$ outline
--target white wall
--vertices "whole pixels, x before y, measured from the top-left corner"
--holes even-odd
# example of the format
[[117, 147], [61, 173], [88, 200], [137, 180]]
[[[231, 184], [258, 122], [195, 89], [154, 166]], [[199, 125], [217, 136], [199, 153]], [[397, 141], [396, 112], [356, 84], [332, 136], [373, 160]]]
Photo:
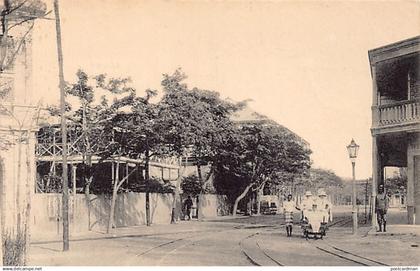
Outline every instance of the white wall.
[[[93, 231], [105, 231], [107, 226], [110, 208], [110, 197], [106, 195], [90, 195], [91, 205], [90, 215], [88, 211], [86, 198], [84, 194], [77, 194], [76, 197], [71, 196], [70, 207], [70, 234], [77, 234], [87, 232], [90, 226]], [[31, 228], [32, 234], [35, 238], [40, 237], [59, 235], [62, 233], [61, 208], [61, 194], [46, 194], [34, 194], [32, 201], [32, 224]], [[145, 212], [145, 193], [124, 193], [118, 195], [116, 201], [115, 223], [117, 227], [146, 225]], [[169, 224], [171, 217], [172, 194], [158, 194], [150, 193], [150, 205], [151, 219], [153, 224]]]

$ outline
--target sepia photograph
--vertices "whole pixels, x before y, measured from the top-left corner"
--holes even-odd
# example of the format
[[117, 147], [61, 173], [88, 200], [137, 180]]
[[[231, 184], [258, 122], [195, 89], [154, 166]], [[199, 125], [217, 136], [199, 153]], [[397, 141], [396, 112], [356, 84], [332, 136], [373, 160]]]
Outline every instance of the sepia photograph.
[[0, 0], [0, 255], [1, 270], [95, 270], [154, 269], [259, 268], [275, 267], [284, 270], [358, 270], [369, 267], [379, 270], [419, 270], [420, 260], [420, 1], [412, 0]]

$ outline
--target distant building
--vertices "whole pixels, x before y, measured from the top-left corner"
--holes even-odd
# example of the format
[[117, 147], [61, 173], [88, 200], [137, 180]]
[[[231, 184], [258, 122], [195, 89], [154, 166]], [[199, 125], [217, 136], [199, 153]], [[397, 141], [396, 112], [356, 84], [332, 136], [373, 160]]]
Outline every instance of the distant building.
[[419, 68], [420, 58], [420, 36], [412, 38], [374, 49], [369, 51], [369, 56], [373, 86], [372, 120], [371, 131], [372, 135], [373, 165], [373, 191], [372, 196], [376, 195], [378, 185], [384, 182], [384, 167], [407, 167], [407, 196], [406, 200], [408, 217], [407, 224], [420, 224], [420, 72]]
[[4, 70], [0, 72], [0, 171], [1, 215], [3, 234], [10, 233], [16, 234], [17, 229], [23, 230], [22, 225], [25, 221], [27, 204], [30, 199], [34, 189], [35, 171], [34, 155], [35, 143], [35, 133], [38, 121], [37, 117], [39, 111], [35, 105], [36, 102], [32, 93], [32, 57], [31, 30], [26, 37], [22, 33], [18, 33], [9, 39], [16, 45], [21, 44], [21, 48], [11, 47], [7, 46], [6, 52], [11, 58], [11, 65], [7, 66]]

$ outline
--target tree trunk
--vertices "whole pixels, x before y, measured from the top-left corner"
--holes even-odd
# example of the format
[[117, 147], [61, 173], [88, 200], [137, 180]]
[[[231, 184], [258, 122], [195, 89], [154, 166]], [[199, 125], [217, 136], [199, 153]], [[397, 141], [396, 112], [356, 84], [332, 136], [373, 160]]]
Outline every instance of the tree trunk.
[[[91, 231], [91, 219], [90, 221], [91, 213], [91, 208], [90, 191], [90, 184], [87, 184], [87, 181], [85, 181], [85, 187], [84, 191], [86, 203], [88, 215], [88, 230]], [[93, 177], [89, 178], [92, 179], [92, 178]], [[86, 180], [86, 177], [85, 178]]]
[[18, 139], [18, 155], [17, 168], [16, 189], [16, 211], [17, 219], [16, 224], [17, 234], [21, 234], [21, 222], [22, 224], [21, 217], [21, 199], [20, 195], [21, 189], [21, 181], [22, 161], [22, 145], [23, 135], [21, 130]]
[[150, 177], [149, 172], [149, 161], [150, 159], [149, 154], [149, 150], [146, 150], [145, 165], [145, 173], [146, 191], [146, 200], [145, 198], [146, 204], [146, 225], [149, 226], [151, 225], [150, 208], [150, 196], [149, 185], [150, 187], [149, 180]]
[[0, 204], [0, 213], [1, 211], [0, 218], [0, 266], [3, 266], [3, 241], [4, 223], [5, 211], [4, 202], [5, 202], [4, 198], [5, 194], [4, 189], [4, 177], [3, 172], [4, 170], [3, 165], [4, 167], [3, 161], [0, 157], [0, 189], [1, 195]]
[[180, 198], [180, 186], [182, 179], [182, 177], [185, 171], [186, 167], [185, 166], [182, 168], [183, 169], [179, 171], [177, 180], [176, 181], [176, 186], [174, 192], [174, 196], [172, 204], [171, 223], [172, 224], [174, 224], [179, 220], [180, 210], [177, 210], [177, 204], [179, 208]]
[[87, 167], [89, 170], [89, 176], [84, 175], [85, 185], [85, 189], [84, 187], [86, 203], [88, 215], [88, 230], [91, 231], [91, 222], [90, 220], [91, 212], [90, 187], [91, 184], [93, 180], [93, 176], [91, 176], [92, 172], [91, 173], [92, 167], [92, 156], [90, 148], [90, 141], [89, 137], [87, 133], [88, 128], [87, 127], [86, 108], [87, 106], [85, 101], [83, 105], [82, 127], [85, 144], [86, 147], [84, 155], [86, 158], [86, 163]]
[[28, 133], [28, 138], [26, 148], [26, 167], [27, 175], [25, 187], [26, 193], [26, 202], [25, 219], [24, 223], [25, 235], [25, 247], [23, 259], [24, 259], [24, 265], [27, 265], [30, 246], [30, 227], [31, 207], [31, 196], [33, 192], [33, 190], [31, 193], [31, 185], [30, 183], [32, 179], [31, 177], [32, 169], [29, 156], [30, 154], [30, 150], [29, 152], [30, 147], [30, 143], [29, 130]]
[[206, 186], [210, 179], [213, 173], [213, 167], [210, 168], [210, 170], [207, 175], [205, 180], [203, 180], [202, 172], [200, 164], [198, 164], [197, 167], [198, 176], [201, 186], [201, 188], [198, 199], [198, 207], [197, 205], [198, 213], [198, 220], [202, 220], [204, 216], [202, 210], [203, 212], [202, 208], [204, 200], [204, 194], [206, 187]]
[[241, 200], [245, 197], [249, 190], [254, 184], [252, 183], [248, 185], [245, 189], [235, 200], [233, 208], [233, 215], [235, 218], [236, 214], [238, 205], [240, 200]]
[[261, 209], [260, 211], [261, 207], [261, 194], [259, 190], [257, 193], [257, 200], [256, 198], [257, 202], [257, 215], [260, 215], [261, 213]]
[[202, 208], [203, 194], [204, 184], [202, 176], [202, 172], [200, 162], [198, 162], [197, 165], [197, 172], [199, 181], [201, 188], [198, 197], [197, 212], [197, 216], [198, 220], [202, 220], [203, 216], [202, 212]]
[[69, 250], [69, 224], [68, 205], [69, 201], [68, 188], [67, 161], [67, 131], [65, 113], [66, 113], [65, 100], [65, 85], [63, 65], [62, 40], [61, 42], [61, 27], [59, 11], [59, 5], [58, 0], [54, 0], [54, 7], [56, 27], [57, 55], [58, 54], [59, 81], [60, 91], [60, 101], [61, 123], [61, 130], [63, 147], [62, 148], [62, 173], [63, 187], [62, 206], [63, 228], [63, 251]]
[[197, 170], [198, 178], [201, 184], [203, 183], [202, 173], [201, 166], [199, 162], [197, 162]]
[[261, 214], [260, 210], [261, 206], [261, 197], [263, 193], [265, 185], [265, 183], [264, 181], [262, 185], [257, 191], [257, 215], [260, 215]]
[[115, 205], [116, 201], [118, 187], [119, 179], [119, 166], [120, 164], [118, 160], [116, 167], [115, 178], [114, 176], [113, 191], [111, 201], [111, 206], [109, 218], [108, 222], [107, 233], [111, 233], [110, 232], [113, 226], [114, 222]]
[[254, 200], [254, 193], [252, 193], [250, 198], [249, 199], [249, 204], [248, 202], [249, 210], [249, 216], [252, 216], [252, 208]]
[[[0, 266], [3, 266], [3, 222], [2, 218], [3, 214], [1, 216], [0, 214], [0, 228], [1, 226], [0, 235]], [[1, 212], [3, 213], [4, 211], [3, 207], [1, 205]], [[2, 205], [4, 204], [0, 204]]]

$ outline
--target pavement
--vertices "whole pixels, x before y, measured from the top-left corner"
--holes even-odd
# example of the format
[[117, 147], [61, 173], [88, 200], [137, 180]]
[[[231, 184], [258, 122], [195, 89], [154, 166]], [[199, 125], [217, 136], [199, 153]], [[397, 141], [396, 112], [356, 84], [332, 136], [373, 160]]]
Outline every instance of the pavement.
[[387, 225], [386, 230], [388, 231], [384, 232], [377, 232], [376, 229], [371, 228], [368, 233], [369, 235], [380, 236], [408, 235], [415, 236], [420, 236], [420, 225]]
[[[97, 240], [100, 239], [109, 239], [123, 237], [133, 237], [152, 236], [165, 234], [184, 233], [191, 233], [208, 230], [208, 227], [212, 227], [212, 223], [220, 222], [227, 223], [231, 223], [235, 225], [238, 223], [244, 223], [251, 224], [255, 226], [263, 227], [265, 224], [258, 224], [259, 216], [255, 215], [251, 217], [247, 216], [238, 216], [234, 217], [230, 216], [223, 216], [203, 219], [201, 224], [198, 220], [184, 221], [180, 221], [175, 224], [155, 224], [151, 226], [142, 225], [140, 226], [125, 227], [115, 228], [109, 233], [98, 231], [87, 231], [70, 235], [70, 241]], [[389, 215], [389, 222], [387, 226], [387, 232], [378, 232], [369, 226], [360, 226], [359, 231], [360, 235], [386, 236], [403, 235], [420, 236], [420, 225], [394, 224], [398, 222], [404, 221], [405, 213], [397, 210], [392, 210]], [[31, 244], [37, 244], [58, 242], [62, 242], [62, 235], [57, 235], [53, 236], [49, 235], [38, 235], [32, 237]]]
[[[176, 224], [128, 227], [113, 229], [113, 233], [95, 232], [89, 232], [71, 236], [70, 241], [71, 251], [62, 252], [62, 241], [61, 236], [32, 239], [29, 264], [33, 266], [55, 266], [88, 265], [92, 266], [181, 265], [221, 266], [236, 265], [246, 266], [252, 265], [244, 254], [244, 248], [253, 257], [264, 265], [271, 262], [262, 254], [261, 249], [273, 256], [284, 265], [347, 265], [352, 263], [319, 251], [313, 245], [335, 246], [355, 254], [364, 255], [369, 258], [392, 266], [401, 265], [419, 265], [418, 255], [420, 242], [419, 227], [410, 225], [389, 225], [387, 233], [377, 233], [368, 225], [360, 225], [358, 236], [351, 236], [351, 224], [332, 228], [322, 242], [308, 243], [302, 237], [298, 228], [295, 229], [293, 238], [287, 238], [280, 224], [281, 215], [270, 216], [234, 217], [229, 216], [203, 220], [181, 221]], [[399, 221], [400, 212], [392, 212], [389, 219]]]
[[[116, 266], [139, 265], [155, 265], [156, 262], [154, 258], [147, 258], [141, 257], [142, 254], [161, 246], [165, 247], [174, 243], [174, 245], [180, 242], [184, 239], [207, 236], [214, 237], [213, 233], [240, 228], [243, 226], [236, 223], [200, 222], [196, 220], [190, 221], [182, 221], [175, 224], [128, 227], [114, 229], [112, 233], [90, 232], [73, 236], [70, 237], [70, 250], [63, 252], [61, 235], [55, 238], [32, 240], [29, 252], [29, 266], [36, 266]], [[239, 265], [247, 265], [248, 261], [244, 260]], [[228, 255], [227, 251], [223, 254]]]
[[407, 211], [396, 208], [392, 208], [388, 210], [386, 232], [377, 232], [376, 229], [371, 228], [368, 233], [369, 235], [380, 236], [408, 235], [415, 236], [420, 236], [420, 225], [411, 225], [405, 224], [407, 221]]
[[[192, 233], [209, 230], [207, 229], [213, 225], [210, 223], [203, 224], [196, 220], [192, 220], [190, 221], [180, 221], [174, 224], [156, 224], [149, 226], [144, 225], [136, 226], [115, 228], [109, 233], [98, 231], [88, 231], [69, 235], [69, 241], [81, 241], [105, 239], [109, 239], [127, 237], [141, 237], [154, 236], [179, 233]], [[49, 243], [62, 242], [62, 235], [57, 235], [53, 236], [49, 235], [42, 236], [42, 235], [32, 236], [31, 244], [40, 244]], [[212, 219], [212, 221], [217, 221], [220, 219]], [[225, 217], [219, 220], [227, 220]]]

